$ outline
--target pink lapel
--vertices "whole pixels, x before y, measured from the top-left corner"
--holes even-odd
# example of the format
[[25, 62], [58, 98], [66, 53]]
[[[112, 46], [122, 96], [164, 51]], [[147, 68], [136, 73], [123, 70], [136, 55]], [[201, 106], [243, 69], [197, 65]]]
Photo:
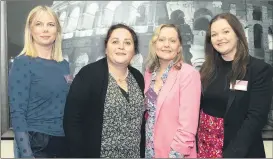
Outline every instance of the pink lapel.
[[156, 120], [155, 120], [156, 122], [161, 108], [165, 100], [175, 83], [175, 82], [177, 79], [178, 69], [177, 71], [174, 67], [169, 71], [167, 79], [160, 92], [157, 99], [156, 116]]

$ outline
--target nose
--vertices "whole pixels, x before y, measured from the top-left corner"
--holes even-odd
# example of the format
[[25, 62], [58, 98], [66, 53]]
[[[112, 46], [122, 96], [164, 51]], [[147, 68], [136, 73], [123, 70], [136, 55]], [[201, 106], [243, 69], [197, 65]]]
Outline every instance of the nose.
[[43, 31], [46, 32], [48, 32], [48, 26], [46, 25], [43, 26]]
[[222, 41], [223, 39], [223, 35], [222, 34], [218, 34], [217, 37], [217, 41]]
[[169, 40], [165, 40], [164, 43], [164, 47], [169, 47]]
[[123, 51], [124, 47], [124, 43], [121, 42], [119, 45], [119, 49], [122, 49]]

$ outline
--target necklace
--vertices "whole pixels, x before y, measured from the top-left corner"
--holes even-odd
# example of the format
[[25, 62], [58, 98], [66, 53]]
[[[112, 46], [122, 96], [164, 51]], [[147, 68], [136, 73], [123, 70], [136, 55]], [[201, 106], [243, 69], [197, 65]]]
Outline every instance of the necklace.
[[126, 76], [123, 78], [117, 78], [116, 74], [115, 76], [111, 71], [109, 71], [112, 77], [114, 77], [114, 78], [116, 81], [121, 83], [122, 82], [126, 81], [126, 80], [128, 76], [129, 72], [128, 67], [127, 69]]

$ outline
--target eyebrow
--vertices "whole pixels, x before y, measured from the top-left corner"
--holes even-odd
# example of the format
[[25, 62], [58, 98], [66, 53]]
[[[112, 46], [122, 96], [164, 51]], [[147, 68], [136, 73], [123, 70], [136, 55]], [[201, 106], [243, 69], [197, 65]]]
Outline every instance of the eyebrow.
[[[167, 39], [172, 39], [177, 40], [179, 38], [177, 37], [170, 37]], [[159, 38], [168, 38], [164, 36], [163, 36], [159, 36]]]
[[[232, 29], [230, 27], [226, 27], [221, 30], [230, 29]], [[211, 33], [215, 32], [217, 31], [211, 31]]]
[[[39, 23], [44, 23], [40, 21], [36, 21], [36, 23], [41, 22]], [[55, 22], [47, 22], [50, 23], [54, 23], [55, 25]]]
[[[119, 40], [119, 38], [113, 37], [115, 38], [111, 38], [111, 40]], [[130, 39], [127, 38], [123, 40], [128, 40], [132, 41], [132, 39]]]

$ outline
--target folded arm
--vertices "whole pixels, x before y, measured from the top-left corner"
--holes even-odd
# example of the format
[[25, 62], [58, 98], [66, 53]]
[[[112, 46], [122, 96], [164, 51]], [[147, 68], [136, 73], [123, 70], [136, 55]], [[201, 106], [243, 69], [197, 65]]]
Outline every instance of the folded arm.
[[184, 156], [186, 157], [191, 154], [192, 151], [197, 151], [193, 149], [195, 142], [195, 138], [197, 130], [198, 125], [199, 113], [200, 105], [201, 87], [200, 74], [195, 70], [193, 71], [187, 75], [183, 75], [183, 78], [180, 79], [180, 98], [179, 119], [179, 126], [175, 135], [173, 141], [171, 145], [171, 149], [178, 153], [183, 157]]

